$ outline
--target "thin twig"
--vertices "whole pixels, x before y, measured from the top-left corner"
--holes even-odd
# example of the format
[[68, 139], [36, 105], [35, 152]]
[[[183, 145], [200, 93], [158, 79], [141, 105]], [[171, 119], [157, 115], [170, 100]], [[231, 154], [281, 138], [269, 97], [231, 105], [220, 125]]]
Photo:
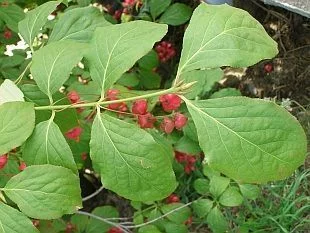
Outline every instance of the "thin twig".
[[126, 229], [128, 228], [121, 226], [121, 225], [110, 221], [106, 219], [95, 215], [87, 212], [82, 211], [78, 211], [75, 213], [82, 215], [90, 217], [106, 223], [110, 225], [114, 226], [120, 229], [124, 232], [127, 233], [132, 233]]
[[100, 188], [93, 193], [83, 198], [82, 201], [84, 202], [94, 197], [100, 193], [104, 188], [102, 185]]
[[126, 228], [131, 229], [142, 227], [146, 225], [150, 224], [159, 220], [169, 215], [186, 207], [192, 204], [194, 202], [190, 202], [184, 205], [174, 209], [170, 211], [165, 214], [158, 217], [150, 221], [140, 224], [133, 226], [129, 226]]

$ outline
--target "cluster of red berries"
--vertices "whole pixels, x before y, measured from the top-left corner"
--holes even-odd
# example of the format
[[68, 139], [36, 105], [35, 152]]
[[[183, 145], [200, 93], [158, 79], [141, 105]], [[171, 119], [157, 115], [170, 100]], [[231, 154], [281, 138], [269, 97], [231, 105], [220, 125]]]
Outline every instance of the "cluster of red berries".
[[[119, 102], [121, 103], [117, 103], [109, 104], [108, 107], [109, 109], [120, 112], [127, 112], [128, 110], [128, 108], [125, 102]], [[118, 100], [118, 96], [120, 92], [119, 90], [115, 89], [109, 89], [106, 94], [107, 98], [107, 100], [111, 101], [116, 100]]]
[[195, 170], [196, 157], [195, 156], [180, 152], [176, 151], [175, 152], [175, 158], [178, 163], [181, 163], [185, 165], [184, 168], [184, 170], [186, 174], [190, 174], [191, 172]]
[[[140, 100], [136, 100], [133, 104], [131, 109], [132, 113], [136, 115], [138, 119], [138, 123], [141, 128], [154, 128], [154, 124], [157, 120], [151, 113], [147, 111], [148, 109], [148, 104], [146, 99], [142, 99]], [[171, 133], [174, 128], [181, 129], [185, 125], [187, 121], [187, 117], [180, 113], [176, 113], [173, 119], [168, 118], [170, 117], [165, 117], [162, 122], [160, 127], [163, 131], [167, 133]], [[166, 94], [159, 97], [160, 102], [164, 111], [169, 112], [176, 110], [180, 107], [181, 103], [181, 99], [178, 95], [172, 94]]]
[[184, 115], [180, 113], [176, 112], [172, 119], [168, 117], [164, 117], [160, 125], [160, 129], [166, 133], [168, 134], [172, 133], [175, 127], [178, 130], [180, 130], [186, 125], [188, 118]]
[[111, 227], [107, 233], [123, 233], [123, 232], [120, 228], [116, 227], [112, 227], [112, 229]]
[[176, 51], [174, 47], [171, 42], [165, 41], [161, 41], [160, 43], [156, 45], [155, 49], [158, 55], [158, 57], [161, 62], [165, 62], [172, 58], [176, 55]]

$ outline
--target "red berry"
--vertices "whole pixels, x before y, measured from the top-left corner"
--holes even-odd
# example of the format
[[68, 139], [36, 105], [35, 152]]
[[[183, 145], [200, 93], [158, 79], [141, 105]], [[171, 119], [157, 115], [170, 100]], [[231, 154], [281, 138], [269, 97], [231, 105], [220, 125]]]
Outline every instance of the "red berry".
[[175, 158], [177, 161], [177, 162], [181, 163], [187, 161], [187, 155], [186, 154], [181, 152], [175, 151]]
[[181, 103], [181, 99], [178, 95], [174, 94], [164, 94], [166, 95], [162, 95], [159, 97], [159, 101], [160, 101], [162, 106], [164, 110], [164, 111], [169, 112], [175, 110], [176, 110], [180, 107]]
[[173, 131], [175, 126], [173, 120], [169, 119], [171, 118], [165, 117], [164, 118], [162, 122], [161, 121], [160, 129], [166, 133], [169, 134]]
[[5, 30], [3, 35], [5, 39], [10, 39], [12, 36], [12, 32], [8, 29]]
[[137, 100], [133, 103], [132, 108], [132, 113], [139, 115], [143, 115], [147, 113], [148, 104], [147, 101], [148, 100], [142, 99], [141, 100]]
[[186, 174], [190, 174], [191, 172], [195, 170], [195, 166], [189, 163], [187, 163], [184, 168], [184, 170]]
[[264, 65], [264, 71], [267, 73], [271, 73], [273, 70], [273, 65], [270, 63], [268, 63]]
[[179, 197], [175, 194], [171, 194], [171, 195], [167, 197], [166, 201], [168, 204], [172, 203], [176, 203], [180, 202], [180, 201]]
[[184, 115], [180, 113], [176, 113], [174, 116], [174, 122], [176, 129], [180, 130], [181, 129], [185, 126], [188, 120], [188, 118]]
[[116, 227], [113, 227], [109, 229], [108, 233], [123, 233], [123, 232], [120, 228]]
[[125, 102], [122, 102], [119, 107], [118, 110], [122, 112], [127, 112], [128, 110], [128, 108]]
[[141, 128], [154, 128], [154, 123], [156, 122], [156, 118], [150, 113], [146, 113], [145, 115], [138, 115], [138, 124], [139, 124]]
[[68, 139], [75, 140], [77, 142], [79, 142], [81, 133], [82, 133], [82, 128], [80, 127], [77, 127], [73, 128], [65, 133], [65, 135]]
[[114, 104], [109, 104], [108, 107], [109, 109], [114, 110], [118, 110], [121, 105], [121, 103], [112, 103]]
[[3, 169], [6, 165], [8, 161], [8, 157], [6, 153], [5, 155], [1, 155], [0, 158], [0, 169]]
[[73, 90], [74, 91], [70, 91], [67, 95], [67, 96], [72, 104], [74, 104], [80, 101], [80, 97], [78, 93], [77, 92]]
[[26, 163], [25, 162], [21, 162], [21, 164], [19, 166], [19, 170], [22, 171], [27, 167]]
[[188, 154], [187, 159], [188, 164], [194, 164], [196, 162], [196, 158], [193, 156], [189, 155]]
[[116, 10], [114, 13], [113, 18], [117, 20], [120, 20], [121, 18], [121, 17], [123, 10], [122, 9], [120, 10]]
[[120, 92], [119, 90], [115, 89], [109, 89], [106, 94], [108, 100], [116, 100], [118, 99], [117, 96]]

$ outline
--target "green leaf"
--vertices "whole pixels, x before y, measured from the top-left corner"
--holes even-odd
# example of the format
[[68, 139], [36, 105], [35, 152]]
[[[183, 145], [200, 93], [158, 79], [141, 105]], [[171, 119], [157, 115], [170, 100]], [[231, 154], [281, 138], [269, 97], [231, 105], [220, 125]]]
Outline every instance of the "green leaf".
[[219, 68], [218, 69], [202, 70], [195, 70], [182, 74], [181, 79], [182, 80], [186, 83], [188, 83], [196, 81], [196, 82], [191, 88], [189, 92], [184, 95], [186, 98], [191, 99], [195, 99], [196, 96], [202, 95], [211, 90], [214, 84], [220, 80], [221, 80], [224, 74], [223, 70]]
[[233, 88], [226, 88], [222, 89], [214, 93], [209, 97], [210, 99], [217, 98], [227, 97], [236, 96], [242, 96], [241, 92], [237, 89]]
[[[111, 225], [93, 218], [90, 218], [89, 223], [86, 229], [86, 232], [89, 233], [107, 232], [112, 226]], [[119, 214], [116, 208], [112, 206], [101, 206], [103, 207], [98, 207], [93, 210], [92, 213], [93, 214], [102, 218], [118, 218], [119, 216]]]
[[124, 73], [121, 77], [117, 82], [118, 85], [120, 85], [128, 87], [134, 87], [138, 85], [140, 81], [139, 78], [138, 78], [136, 73], [132, 72], [130, 73]]
[[[15, 175], [19, 173], [21, 171], [17, 168], [19, 167], [19, 162], [17, 162], [15, 158], [11, 156], [8, 159], [8, 161], [4, 168], [3, 167], [0, 171], [0, 178], [1, 176], [0, 183], [0, 187], [4, 187], [10, 178]], [[0, 200], [1, 198], [1, 192], [0, 194]]]
[[254, 200], [260, 196], [260, 188], [258, 186], [249, 184], [239, 184], [239, 187], [241, 192], [243, 196], [249, 199]]
[[160, 18], [159, 21], [159, 23], [163, 23], [168, 24], [174, 26], [180, 25], [186, 23], [190, 18], [192, 13], [192, 9], [188, 6], [185, 4], [179, 3], [175, 3], [168, 8]]
[[197, 129], [196, 131], [195, 125], [192, 119], [190, 117], [187, 122], [187, 123], [183, 129], [183, 131], [184, 135], [194, 141], [198, 142]]
[[183, 49], [179, 65], [178, 76], [188, 71], [205, 68], [217, 68], [222, 66], [243, 67], [252, 65], [263, 59], [272, 58], [278, 53], [277, 44], [268, 35], [263, 27], [251, 16], [245, 11], [226, 5], [209, 5], [203, 3], [195, 9], [189, 25], [185, 33], [183, 41]]
[[228, 97], [224, 98], [193, 102], [185, 100], [196, 126], [201, 147], [205, 153], [207, 161], [210, 167], [240, 182], [255, 183], [262, 183], [273, 180], [283, 179], [291, 175], [293, 171], [303, 163], [306, 155], [306, 137], [302, 128], [296, 119], [289, 114], [286, 110], [272, 102], [256, 99], [252, 99], [244, 97]]
[[34, 41], [35, 38], [47, 21], [47, 17], [53, 12], [60, 3], [62, 1], [49, 1], [32, 10], [27, 13], [25, 19], [20, 22], [19, 22], [18, 26], [19, 32], [23, 38], [30, 47], [32, 50], [32, 45]]
[[71, 217], [70, 221], [76, 228], [76, 232], [78, 233], [82, 233], [86, 231], [89, 221], [89, 220], [88, 216], [81, 215], [77, 214], [75, 214]]
[[34, 107], [32, 103], [18, 102], [10, 102], [0, 105], [0, 155], [9, 152], [10, 150], [19, 146], [26, 141], [26, 140], [31, 134], [34, 128], [35, 116]]
[[148, 226], [144, 226], [140, 228], [139, 227], [138, 233], [162, 233], [156, 226], [152, 225], [146, 225]]
[[103, 27], [111, 25], [109, 22], [107, 22], [101, 12], [97, 8], [93, 7], [86, 7], [84, 8], [78, 8], [67, 11], [62, 16], [57, 22], [54, 27], [49, 39], [49, 43], [51, 42], [65, 40], [73, 40], [81, 42], [89, 42], [93, 35], [93, 33], [97, 27]]
[[187, 226], [185, 226], [182, 222], [181, 224], [177, 224], [172, 222], [167, 221], [164, 225], [165, 229], [165, 232], [168, 233], [187, 233], [188, 231]]
[[152, 70], [158, 66], [159, 65], [159, 61], [157, 53], [153, 50], [150, 51], [150, 52], [141, 58], [138, 62], [139, 67], [146, 70]]
[[194, 201], [192, 205], [193, 210], [196, 215], [200, 218], [204, 218], [209, 213], [213, 206], [213, 201], [212, 201], [208, 199], [201, 199]]
[[189, 154], [196, 155], [200, 153], [201, 152], [201, 148], [199, 146], [198, 142], [192, 140], [186, 136], [182, 136], [184, 137], [180, 138], [174, 146], [175, 150], [181, 152]]
[[239, 191], [237, 187], [228, 187], [220, 197], [219, 202], [219, 203], [225, 206], [232, 207], [236, 206], [240, 206], [242, 204], [243, 200], [243, 198]]
[[[62, 133], [64, 133], [73, 128], [79, 125], [77, 114], [77, 110], [67, 108], [62, 111], [56, 112], [56, 115], [54, 121], [59, 127]], [[25, 84], [20, 87], [25, 96], [25, 100], [29, 102], [33, 102], [36, 106], [45, 106], [50, 104], [48, 97], [39, 89], [37, 85], [29, 84]], [[53, 99], [57, 104], [54, 105], [69, 105], [71, 104], [67, 97], [63, 93], [57, 92], [53, 95]], [[50, 119], [51, 115], [51, 111], [36, 111], [36, 124], [46, 120]]]
[[208, 164], [203, 164], [203, 174], [209, 178], [210, 179], [214, 176], [220, 176], [220, 173], [211, 168], [210, 167]]
[[230, 182], [230, 179], [226, 178], [227, 177], [217, 176], [215, 175], [210, 178], [210, 191], [216, 198], [220, 196], [226, 189], [228, 186]]
[[102, 28], [97, 28], [94, 34], [94, 36], [91, 42], [91, 47], [87, 56], [90, 63], [90, 70], [92, 78], [101, 88], [103, 94], [108, 89], [120, 78], [123, 73], [131, 68], [135, 63], [138, 60], [149, 52], [153, 46], [155, 42], [160, 40], [167, 32], [167, 25], [162, 25], [144, 21], [135, 21], [133, 22], [109, 26]]
[[225, 233], [228, 228], [228, 224], [226, 220], [220, 210], [216, 207], [214, 207], [208, 215], [207, 218], [207, 222], [209, 227], [211, 228], [212, 232], [217, 233]]
[[35, 165], [48, 164], [62, 166], [72, 170], [73, 172], [77, 172], [77, 168], [70, 148], [59, 128], [53, 121], [51, 118], [50, 120], [39, 123], [35, 128], [34, 132], [31, 136], [26, 142], [23, 149], [23, 158], [27, 165]]
[[160, 88], [161, 80], [161, 76], [155, 72], [151, 71], [152, 70], [147, 70], [141, 69], [139, 73], [140, 75], [140, 84], [143, 88], [150, 89], [156, 89]]
[[82, 7], [85, 7], [90, 5], [92, 1], [93, 0], [77, 0], [78, 5]]
[[[165, 215], [166, 214], [169, 212], [170, 214], [166, 216], [169, 220], [175, 223], [181, 224], [185, 222], [191, 215], [191, 211], [189, 207], [181, 203], [173, 203], [166, 205], [162, 206], [162, 211]], [[171, 212], [172, 211], [174, 212]]]
[[39, 233], [39, 232], [34, 226], [29, 218], [28, 218], [23, 214], [17, 210], [1, 202], [0, 203], [0, 233], [25, 233], [23, 232], [32, 233]]
[[210, 184], [209, 180], [203, 178], [199, 178], [194, 181], [194, 188], [196, 191], [198, 193], [202, 195], [206, 195], [207, 194], [210, 192], [209, 188], [209, 182]]
[[100, 115], [98, 113], [93, 124], [90, 145], [91, 160], [100, 166], [101, 178], [103, 185], [107, 188], [130, 200], [143, 201], [150, 201], [163, 199], [173, 192], [176, 186], [176, 183], [170, 160], [166, 154], [161, 144], [154, 140], [150, 134], [134, 125], [115, 118], [105, 114]]
[[150, 12], [153, 19], [154, 20], [168, 8], [171, 3], [171, 0], [150, 0], [149, 2]]
[[73, 173], [67, 168], [47, 164], [45, 165], [36, 165], [27, 167], [24, 171], [15, 176], [9, 180], [6, 186], [2, 189], [9, 198], [18, 205], [19, 209], [29, 217], [39, 219], [55, 219], [67, 214], [73, 214], [76, 210], [82, 206], [80, 185], [78, 176]]
[[19, 32], [18, 29], [18, 22], [24, 19], [25, 15], [22, 8], [14, 4], [10, 4], [9, 6], [5, 7], [0, 7], [0, 19], [4, 21], [5, 22], [7, 27], [11, 29], [13, 31], [17, 33]]
[[6, 79], [5, 80], [0, 86], [0, 105], [7, 102], [20, 101], [24, 102], [24, 96], [20, 89], [10, 80]]
[[72, 69], [82, 58], [84, 53], [87, 46], [83, 44], [71, 41], [61, 41], [50, 44], [35, 52], [33, 56], [33, 62], [31, 68], [30, 68], [32, 75], [41, 91], [51, 98], [52, 94], [54, 94], [63, 84], [69, 77], [70, 73]]

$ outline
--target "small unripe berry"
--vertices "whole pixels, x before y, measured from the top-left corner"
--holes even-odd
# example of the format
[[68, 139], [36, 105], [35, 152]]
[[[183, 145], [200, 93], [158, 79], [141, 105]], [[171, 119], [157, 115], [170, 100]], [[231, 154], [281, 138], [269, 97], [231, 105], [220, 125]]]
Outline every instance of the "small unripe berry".
[[185, 126], [188, 120], [188, 118], [184, 115], [180, 113], [176, 113], [174, 116], [174, 122], [176, 129], [180, 130], [181, 129]]
[[161, 123], [160, 125], [160, 129], [166, 133], [168, 134], [172, 133], [172, 130], [173, 132], [175, 126], [173, 120], [169, 119], [171, 118], [165, 117], [164, 118]]
[[144, 115], [138, 115], [138, 124], [139, 124], [141, 128], [154, 128], [154, 123], [156, 122], [156, 118], [150, 113], [148, 113]]
[[141, 100], [137, 100], [133, 103], [132, 108], [132, 113], [139, 115], [143, 115], [147, 113], [148, 104], [147, 101], [148, 100], [142, 99]]
[[164, 94], [166, 95], [162, 95], [159, 97], [159, 101], [160, 101], [162, 106], [164, 110], [164, 111], [169, 112], [175, 110], [176, 110], [180, 107], [181, 103], [181, 99], [178, 95], [174, 94]]
[[8, 161], [8, 157], [5, 153], [5, 155], [1, 155], [0, 158], [0, 169], [3, 169], [6, 165]]

